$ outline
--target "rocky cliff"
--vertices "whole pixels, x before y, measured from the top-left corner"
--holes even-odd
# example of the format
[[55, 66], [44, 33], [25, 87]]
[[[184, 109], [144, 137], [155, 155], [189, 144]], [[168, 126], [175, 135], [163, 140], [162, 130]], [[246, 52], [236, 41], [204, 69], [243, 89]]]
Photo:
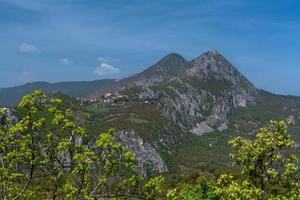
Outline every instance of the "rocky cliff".
[[156, 149], [152, 147], [149, 143], [145, 141], [134, 131], [119, 131], [115, 133], [115, 136], [124, 143], [126, 147], [135, 153], [137, 157], [138, 167], [138, 169], [141, 175], [146, 176], [149, 171], [156, 171], [160, 173], [166, 172], [169, 170], [168, 169], [164, 161], [156, 150]]
[[10, 108], [1, 108], [1, 104], [0, 107], [0, 125], [6, 125], [11, 126], [13, 124], [17, 123], [18, 119], [16, 115], [14, 114], [14, 110]]

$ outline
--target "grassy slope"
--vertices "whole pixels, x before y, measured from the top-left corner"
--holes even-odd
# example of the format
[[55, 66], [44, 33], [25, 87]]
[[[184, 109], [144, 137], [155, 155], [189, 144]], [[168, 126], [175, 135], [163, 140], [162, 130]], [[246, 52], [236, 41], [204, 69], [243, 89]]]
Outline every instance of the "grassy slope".
[[17, 104], [23, 96], [33, 92], [38, 89], [40, 89], [46, 92], [47, 93], [51, 93], [57, 91], [59, 91], [73, 97], [76, 97], [91, 93], [97, 90], [99, 90], [103, 87], [109, 84], [112, 80], [107, 79], [107, 80], [86, 81], [70, 82], [52, 83], [42, 82], [38, 82], [30, 83], [23, 85], [15, 87], [6, 88], [0, 89], [0, 104], [7, 106], [12, 106]]

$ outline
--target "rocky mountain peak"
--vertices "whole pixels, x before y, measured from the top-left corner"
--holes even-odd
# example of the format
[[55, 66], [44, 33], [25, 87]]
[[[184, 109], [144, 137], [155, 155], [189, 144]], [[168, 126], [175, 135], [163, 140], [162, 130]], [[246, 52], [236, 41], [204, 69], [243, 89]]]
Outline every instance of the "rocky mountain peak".
[[142, 73], [159, 75], [162, 73], [166, 76], [172, 75], [174, 76], [178, 75], [178, 73], [182, 72], [188, 68], [187, 64], [188, 62], [180, 55], [176, 53], [171, 53], [164, 57], [152, 66], [147, 69], [143, 72]]
[[166, 56], [153, 65], [142, 72], [140, 73], [122, 80], [124, 82], [128, 82], [130, 86], [131, 84], [143, 86], [147, 86], [162, 82], [167, 81], [182, 74], [185, 70], [189, 68], [189, 65], [187, 61], [180, 55], [176, 53], [171, 53]]
[[216, 50], [212, 50], [207, 52], [204, 54], [210, 55], [219, 56], [223, 56]]
[[201, 79], [208, 80], [223, 80], [228, 81], [233, 84], [237, 86], [241, 87], [247, 90], [255, 90], [255, 88], [250, 81], [239, 72], [230, 62], [217, 51], [216, 50], [212, 50], [207, 52], [196, 58], [190, 61], [191, 68], [186, 71], [187, 75], [193, 77], [197, 77]]
[[159, 63], [163, 64], [164, 63], [168, 63], [170, 62], [175, 63], [179, 62], [177, 63], [183, 63], [187, 62], [184, 57], [179, 54], [173, 52], [169, 54], [163, 58], [157, 63]]
[[224, 74], [225, 75], [229, 74], [234, 75], [238, 75], [238, 72], [231, 63], [224, 58], [220, 53], [215, 50], [211, 50], [213, 51], [209, 51], [190, 61], [192, 67], [189, 71], [190, 76], [191, 75], [196, 74], [200, 74], [209, 75], [213, 73], [216, 73], [220, 75]]

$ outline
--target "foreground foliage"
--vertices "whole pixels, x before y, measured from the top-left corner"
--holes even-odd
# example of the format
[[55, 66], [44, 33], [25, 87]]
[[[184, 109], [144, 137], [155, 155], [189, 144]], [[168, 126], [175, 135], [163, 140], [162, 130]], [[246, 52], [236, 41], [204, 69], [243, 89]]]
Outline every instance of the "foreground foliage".
[[116, 141], [111, 130], [107, 133], [100, 134], [97, 140], [91, 144], [85, 142], [84, 139], [87, 134], [84, 128], [81, 126], [84, 121], [85, 116], [78, 116], [69, 109], [62, 109], [62, 103], [60, 99], [47, 97], [42, 91], [36, 91], [35, 93], [25, 96], [18, 106], [18, 110], [20, 113], [20, 118], [17, 122], [13, 122], [13, 118], [7, 115], [7, 109], [2, 109], [0, 115], [1, 122], [0, 131], [0, 199], [91, 199], [114, 198], [153, 199], [161, 194], [161, 185], [164, 180], [161, 176], [146, 181], [136, 173], [135, 167], [136, 159], [135, 154], [128, 150], [121, 144]]

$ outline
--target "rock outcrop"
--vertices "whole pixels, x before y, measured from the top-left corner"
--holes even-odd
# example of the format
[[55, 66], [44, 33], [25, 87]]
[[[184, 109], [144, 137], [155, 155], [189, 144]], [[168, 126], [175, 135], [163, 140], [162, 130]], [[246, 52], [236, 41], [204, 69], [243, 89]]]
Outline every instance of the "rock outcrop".
[[168, 170], [166, 165], [164, 161], [161, 157], [159, 153], [148, 143], [143, 140], [135, 131], [119, 131], [115, 133], [116, 138], [123, 142], [127, 148], [135, 153], [137, 157], [138, 167], [138, 169], [141, 175], [147, 176], [148, 172], [154, 171], [162, 173], [163, 172], [167, 172]]
[[1, 109], [3, 110], [3, 114], [1, 115], [0, 116], [0, 125], [8, 125], [10, 126], [18, 122], [18, 118], [16, 116], [13, 112], [14, 112], [13, 109], [7, 108], [1, 108], [0, 106], [0, 110]]

